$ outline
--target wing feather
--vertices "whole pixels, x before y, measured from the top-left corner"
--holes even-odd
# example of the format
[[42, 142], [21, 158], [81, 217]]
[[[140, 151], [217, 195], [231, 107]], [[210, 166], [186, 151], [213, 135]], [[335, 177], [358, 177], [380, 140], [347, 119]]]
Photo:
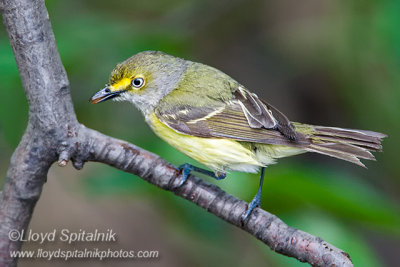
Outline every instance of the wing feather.
[[272, 129], [277, 126], [277, 122], [271, 113], [267, 108], [264, 103], [262, 103], [256, 95], [250, 92], [242, 87], [240, 87], [233, 93], [238, 101], [238, 102], [241, 107], [250, 127], [253, 128], [259, 128], [263, 127], [268, 129]]
[[310, 142], [302, 135], [295, 143], [276, 129], [268, 129], [261, 127], [255, 128], [251, 127], [239, 101], [231, 101], [216, 107], [186, 107], [188, 106], [175, 107], [171, 110], [167, 111], [163, 111], [156, 109], [156, 115], [160, 121], [176, 131], [185, 134], [201, 137], [210, 137], [227, 138], [240, 141], [254, 142], [259, 143], [295, 146], [303, 146]]

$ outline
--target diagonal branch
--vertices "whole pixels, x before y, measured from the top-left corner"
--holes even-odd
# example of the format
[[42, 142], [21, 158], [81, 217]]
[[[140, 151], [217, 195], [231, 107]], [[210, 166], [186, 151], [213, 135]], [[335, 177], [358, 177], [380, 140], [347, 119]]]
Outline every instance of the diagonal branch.
[[50, 166], [58, 160], [60, 166], [64, 166], [70, 159], [76, 168], [81, 169], [85, 161], [95, 161], [104, 163], [127, 172], [135, 174], [158, 187], [168, 190], [190, 201], [230, 223], [246, 231], [268, 245], [272, 250], [315, 266], [353, 266], [348, 254], [316, 237], [288, 226], [275, 216], [259, 208], [255, 209], [245, 224], [241, 225], [241, 216], [247, 207], [246, 203], [224, 192], [218, 187], [191, 175], [183, 187], [177, 187], [181, 178], [178, 170], [158, 156], [126, 142], [103, 135], [78, 123], [73, 108], [70, 96], [68, 79], [58, 53], [44, 0], [0, 0], [0, 8], [4, 24], [6, 27], [25, 91], [29, 102], [29, 123], [23, 138], [12, 156], [3, 189], [0, 195], [0, 266], [16, 266], [17, 259], [11, 257], [10, 251], [21, 250], [22, 241], [11, 241], [8, 235], [11, 230], [26, 231], [36, 203], [40, 196]]
[[253, 212], [244, 226], [241, 222], [241, 215], [246, 211], [247, 203], [228, 194], [215, 185], [211, 184], [191, 175], [182, 187], [177, 187], [181, 179], [179, 171], [173, 166], [162, 159], [158, 156], [133, 145], [101, 134], [96, 131], [84, 128], [87, 145], [87, 151], [82, 151], [82, 155], [87, 155], [87, 160], [103, 162], [126, 172], [135, 174], [152, 184], [169, 191], [192, 202], [228, 222], [244, 230], [263, 242], [276, 252], [295, 258], [303, 262], [307, 262], [314, 266], [353, 266], [348, 254], [329, 244], [320, 238], [288, 226], [276, 216], [257, 207]]

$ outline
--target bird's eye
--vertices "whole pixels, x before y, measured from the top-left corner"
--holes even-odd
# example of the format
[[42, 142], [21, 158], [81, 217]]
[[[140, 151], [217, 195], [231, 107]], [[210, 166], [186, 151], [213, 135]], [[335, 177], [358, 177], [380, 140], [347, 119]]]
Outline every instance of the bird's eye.
[[132, 80], [131, 85], [136, 88], [141, 88], [144, 84], [145, 82], [143, 78], [136, 78]]

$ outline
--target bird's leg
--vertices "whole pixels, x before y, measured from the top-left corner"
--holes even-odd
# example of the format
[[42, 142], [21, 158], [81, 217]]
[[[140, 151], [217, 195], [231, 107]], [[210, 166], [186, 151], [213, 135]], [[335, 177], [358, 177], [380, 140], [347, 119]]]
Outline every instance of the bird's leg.
[[260, 181], [258, 190], [255, 196], [249, 204], [247, 209], [245, 213], [241, 216], [242, 223], [244, 223], [248, 218], [251, 213], [255, 207], [259, 207], [261, 203], [261, 193], [263, 184], [265, 169], [265, 167], [262, 167], [261, 170]]
[[191, 171], [193, 171], [207, 175], [217, 180], [220, 180], [225, 178], [226, 177], [226, 173], [225, 172], [217, 173], [217, 174], [211, 171], [200, 168], [192, 165], [188, 163], [186, 163], [180, 166], [179, 165], [179, 170], [183, 171], [182, 172], [182, 179], [178, 186], [179, 187], [183, 185], [187, 179]]

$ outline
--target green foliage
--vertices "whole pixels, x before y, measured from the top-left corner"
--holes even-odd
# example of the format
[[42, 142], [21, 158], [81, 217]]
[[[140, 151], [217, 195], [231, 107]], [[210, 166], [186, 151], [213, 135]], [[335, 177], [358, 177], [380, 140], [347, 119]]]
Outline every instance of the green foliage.
[[[305, 207], [310, 206], [331, 214], [343, 220], [378, 229], [389, 234], [394, 234], [400, 237], [400, 209], [384, 194], [366, 183], [360, 178], [353, 177], [347, 173], [342, 171], [307, 167], [297, 165], [293, 166], [288, 165], [283, 168], [271, 168], [269, 175], [270, 179], [266, 180], [263, 200], [267, 205], [267, 210], [278, 212], [295, 212]], [[281, 186], [284, 181], [285, 186]]]

